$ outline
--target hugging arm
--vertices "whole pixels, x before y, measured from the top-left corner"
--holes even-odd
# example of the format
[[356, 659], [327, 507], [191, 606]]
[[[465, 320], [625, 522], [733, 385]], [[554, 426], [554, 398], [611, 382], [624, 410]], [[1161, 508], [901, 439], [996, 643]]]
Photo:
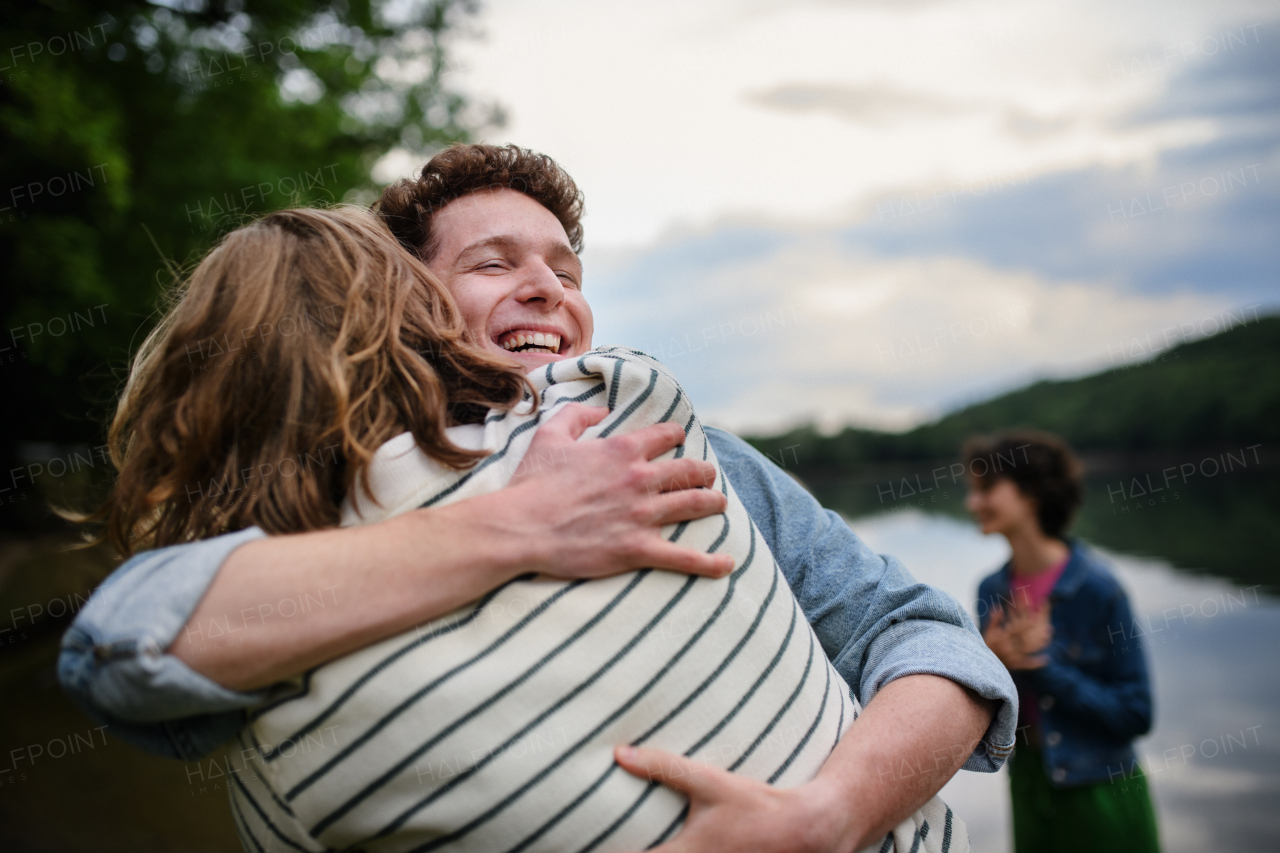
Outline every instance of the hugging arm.
[[992, 708], [955, 683], [937, 676], [917, 675], [898, 679], [885, 686], [845, 734], [814, 780], [795, 788], [779, 788], [668, 753], [648, 749], [618, 750], [616, 758], [628, 771], [684, 792], [690, 799], [689, 820], [672, 842], [655, 849], [655, 853], [768, 853], [772, 851], [846, 853], [879, 846], [885, 835], [934, 796], [955, 772], [989, 723]]
[[1017, 715], [1016, 690], [1005, 669], [986, 647], [968, 616], [950, 596], [914, 581], [894, 559], [875, 556], [837, 515], [821, 508], [807, 492], [747, 444], [722, 431], [706, 429], [719, 460], [773, 552], [829, 657], [867, 706], [812, 781], [794, 789], [779, 789], [657, 750], [619, 750], [617, 759], [628, 771], [680, 790], [690, 797], [689, 818], [680, 833], [660, 851], [854, 851], [879, 840], [894, 826], [933, 797], [960, 767], [994, 772], [1012, 749]]
[[[770, 545], [829, 656], [866, 702], [890, 681], [910, 675], [939, 675], [953, 683], [932, 686], [952, 693], [950, 698], [935, 696], [930, 705], [946, 710], [961, 685], [1000, 703], [996, 717], [971, 755], [961, 755], [970, 769], [994, 770], [1003, 759], [998, 747], [1012, 741], [1016, 704], [1007, 674], [991, 656], [957, 604], [947, 596], [912, 582], [896, 562], [873, 555], [838, 516], [821, 509], [805, 491], [743, 442], [723, 432], [708, 430], [709, 438], [729, 478]], [[263, 534], [254, 530], [137, 556], [118, 570], [80, 614], [64, 641], [59, 673], [64, 685], [92, 715], [113, 727], [113, 732], [152, 752], [187, 759], [207, 754], [242, 725], [242, 709], [263, 699], [266, 691], [234, 692], [199, 673], [165, 650], [185, 626], [200, 630], [193, 612], [230, 552]], [[550, 487], [564, 498], [572, 454], [564, 467], [545, 473]], [[950, 763], [958, 738], [943, 734], [947, 751], [926, 758], [941, 768]], [[572, 439], [572, 429], [560, 435], [550, 430], [554, 419], [541, 431], [559, 448]], [[570, 529], [590, 517], [584, 512], [562, 515]], [[339, 564], [350, 556], [321, 551], [317, 557]], [[633, 536], [628, 552], [633, 560], [643, 551]], [[829, 761], [822, 774], [835, 773], [842, 763]], [[364, 553], [358, 563], [371, 564]]]
[[912, 675], [938, 675], [995, 704], [995, 715], [962, 766], [967, 770], [995, 772], [1013, 749], [1017, 715], [1016, 689], [1006, 669], [988, 648], [968, 614], [953, 597], [933, 587], [916, 582], [896, 558], [875, 554], [837, 514], [821, 507], [809, 493], [764, 456], [733, 435], [710, 427], [706, 432], [737, 493], [764, 536], [829, 658], [866, 707], [890, 681]]
[[[715, 473], [709, 464], [689, 459], [649, 462], [683, 440], [683, 432], [670, 423], [602, 442], [577, 442], [577, 437], [608, 410], [578, 405], [552, 418], [533, 440], [523, 472], [506, 489], [444, 506], [421, 510], [374, 525], [263, 539], [233, 553], [168, 651], [192, 668], [229, 689], [258, 689], [446, 614], [525, 573], [551, 573], [570, 578], [602, 577], [649, 565], [702, 574], [722, 574], [732, 569], [725, 558], [671, 545], [660, 536], [661, 525], [704, 516], [723, 508], [723, 497], [702, 488], [668, 491], [678, 485], [705, 486]], [[261, 607], [309, 592], [332, 589], [332, 601], [289, 618], [255, 619]], [[229, 620], [255, 629], [236, 645], [209, 643], [204, 627]]]
[[725, 499], [717, 492], [696, 487], [712, 480], [712, 466], [692, 459], [649, 461], [683, 441], [683, 431], [669, 423], [601, 441], [577, 442], [576, 437], [606, 414], [606, 410], [574, 405], [547, 422], [529, 450], [530, 465], [504, 490], [443, 507], [419, 510], [374, 525], [268, 538], [258, 528], [134, 556], [99, 588], [63, 638], [58, 677], [79, 705], [119, 736], [149, 751], [187, 760], [208, 753], [241, 727], [244, 709], [264, 699], [277, 681], [445, 614], [520, 575], [556, 566], [562, 576], [604, 576], [648, 565], [719, 576], [732, 569], [725, 558], [671, 545], [660, 536], [661, 525], [721, 512]]

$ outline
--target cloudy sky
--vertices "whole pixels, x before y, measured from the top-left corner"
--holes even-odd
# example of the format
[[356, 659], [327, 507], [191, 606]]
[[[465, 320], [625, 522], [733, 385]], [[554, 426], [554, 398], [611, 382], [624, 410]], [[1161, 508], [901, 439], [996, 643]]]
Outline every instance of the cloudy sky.
[[489, 0], [455, 53], [454, 85], [505, 107], [509, 122], [485, 141], [518, 143], [552, 155], [576, 178], [587, 196], [585, 283], [597, 317], [597, 343], [622, 343], [648, 350], [669, 364], [710, 422], [741, 430], [764, 431], [807, 421], [902, 428], [1041, 377], [1077, 376], [1147, 356], [1146, 351], [1280, 308], [1280, 6], [1246, 2], [1034, 2], [1003, 0], [654, 2], [620, 5], [567, 0]]

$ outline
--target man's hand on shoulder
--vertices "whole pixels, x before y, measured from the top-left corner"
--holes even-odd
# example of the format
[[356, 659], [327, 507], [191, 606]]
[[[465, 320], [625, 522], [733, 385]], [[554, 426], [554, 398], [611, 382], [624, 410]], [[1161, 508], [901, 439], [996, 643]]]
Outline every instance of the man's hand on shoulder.
[[607, 408], [570, 404], [541, 426], [515, 476], [502, 494], [509, 504], [501, 520], [505, 527], [519, 531], [525, 543], [542, 543], [542, 561], [525, 556], [525, 571], [542, 569], [567, 578], [599, 578], [647, 566], [718, 578], [733, 570], [732, 558], [670, 544], [660, 533], [664, 525], [693, 520], [723, 512], [727, 502], [722, 492], [705, 488], [714, 482], [716, 468], [708, 462], [689, 458], [651, 461], [683, 443], [684, 431], [674, 423], [655, 424], [636, 431], [599, 440], [579, 441], [582, 434], [609, 414]]

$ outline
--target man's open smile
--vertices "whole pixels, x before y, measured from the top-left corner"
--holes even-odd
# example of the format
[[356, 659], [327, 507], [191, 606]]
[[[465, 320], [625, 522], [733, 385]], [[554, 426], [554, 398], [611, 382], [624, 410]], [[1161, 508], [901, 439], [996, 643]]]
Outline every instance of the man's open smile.
[[540, 324], [532, 324], [515, 327], [495, 335], [492, 340], [504, 350], [515, 353], [525, 352], [552, 355], [559, 355], [562, 351], [562, 340], [564, 343], [563, 350], [569, 349], [573, 343], [562, 331]]

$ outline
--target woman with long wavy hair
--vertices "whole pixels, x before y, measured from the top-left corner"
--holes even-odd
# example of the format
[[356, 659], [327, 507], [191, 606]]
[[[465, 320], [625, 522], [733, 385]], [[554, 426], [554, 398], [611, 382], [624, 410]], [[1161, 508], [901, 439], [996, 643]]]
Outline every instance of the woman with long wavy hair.
[[121, 555], [256, 526], [273, 535], [336, 526], [344, 494], [354, 491], [378, 446], [399, 433], [409, 431], [425, 454], [460, 470], [485, 454], [456, 446], [445, 434], [450, 425], [481, 420], [490, 408], [508, 408], [520, 400], [527, 383], [520, 371], [471, 345], [452, 299], [430, 273], [400, 247], [377, 219], [359, 208], [281, 210], [228, 234], [174, 294], [168, 311], [138, 352], [110, 429], [109, 445], [119, 473], [105, 511], [107, 537]]

